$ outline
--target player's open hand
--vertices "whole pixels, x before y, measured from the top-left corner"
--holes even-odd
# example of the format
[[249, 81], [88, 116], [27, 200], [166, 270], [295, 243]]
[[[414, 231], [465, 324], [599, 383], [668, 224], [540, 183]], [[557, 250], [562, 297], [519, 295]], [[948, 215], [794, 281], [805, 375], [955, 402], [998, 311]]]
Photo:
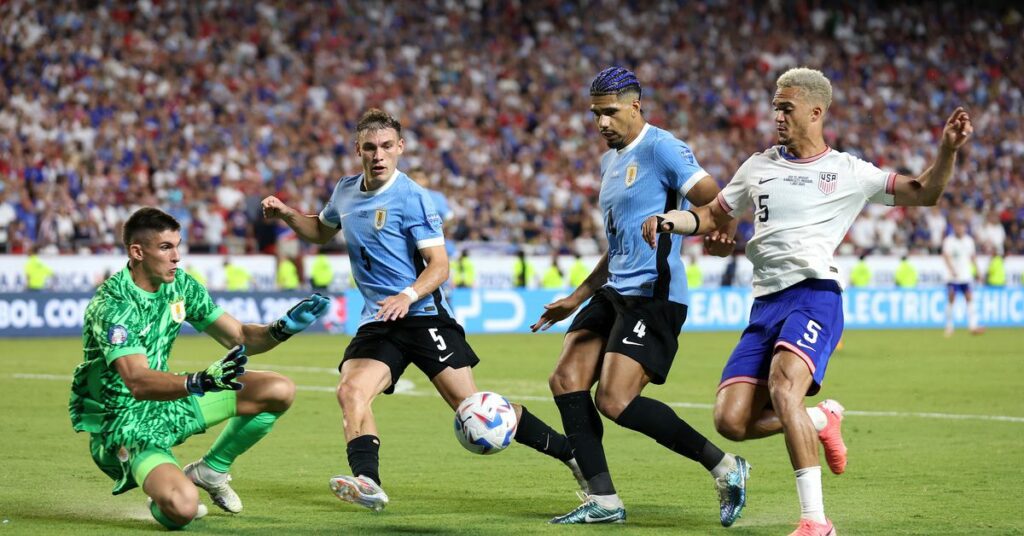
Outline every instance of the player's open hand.
[[311, 296], [300, 301], [290, 308], [282, 318], [282, 327], [285, 332], [289, 334], [294, 334], [303, 331], [328, 312], [330, 303], [330, 299], [318, 293], [311, 294]]
[[244, 385], [234, 380], [246, 373], [244, 366], [248, 360], [244, 345], [239, 345], [234, 347], [221, 359], [212, 364], [205, 370], [187, 375], [185, 385], [188, 392], [196, 396], [202, 396], [206, 393], [228, 390], [237, 391], [242, 389]]
[[723, 231], [716, 230], [704, 236], [704, 243], [706, 251], [710, 255], [721, 257], [728, 257], [733, 253], [736, 243], [736, 241], [730, 233]]
[[544, 306], [545, 310], [540, 317], [537, 322], [530, 326], [531, 332], [545, 331], [558, 322], [563, 320], [573, 313], [580, 304], [578, 301], [569, 296], [554, 301]]
[[262, 200], [261, 205], [264, 218], [270, 220], [281, 218], [285, 216], [290, 209], [287, 205], [275, 196], [268, 196]]
[[646, 219], [642, 225], [642, 234], [643, 238], [653, 250], [657, 244], [657, 234], [670, 232], [673, 227], [672, 223], [666, 220], [664, 215], [653, 215]]
[[955, 151], [962, 147], [973, 132], [973, 126], [968, 113], [961, 107], [957, 107], [947, 121], [943, 130], [942, 137], [942, 145], [947, 148]]
[[375, 320], [390, 321], [400, 319], [406, 316], [412, 303], [411, 297], [403, 293], [399, 293], [377, 302], [380, 307], [375, 316]]

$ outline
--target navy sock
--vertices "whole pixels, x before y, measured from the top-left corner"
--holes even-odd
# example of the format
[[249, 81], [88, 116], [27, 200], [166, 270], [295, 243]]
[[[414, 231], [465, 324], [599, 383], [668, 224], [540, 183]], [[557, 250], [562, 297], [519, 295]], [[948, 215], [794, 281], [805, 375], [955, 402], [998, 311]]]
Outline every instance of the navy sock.
[[619, 425], [644, 434], [654, 439], [660, 444], [675, 452], [700, 463], [709, 471], [717, 465], [724, 457], [724, 453], [682, 419], [666, 404], [653, 399], [637, 396], [622, 412], [616, 421]]
[[382, 483], [379, 475], [379, 450], [380, 442], [378, 437], [371, 435], [364, 435], [356, 438], [349, 442], [347, 448], [347, 454], [348, 460], [353, 476], [365, 476], [370, 478], [379, 485]]
[[557, 432], [544, 422], [529, 412], [525, 406], [521, 406], [521, 412], [515, 437], [516, 441], [547, 455], [566, 462], [573, 457], [571, 446], [565, 436]]
[[603, 436], [603, 423], [589, 391], [578, 391], [553, 397], [561, 415], [566, 436], [572, 448], [574, 456], [585, 478], [587, 479], [591, 494], [598, 495], [610, 495], [616, 493], [612, 482], [601, 440]]

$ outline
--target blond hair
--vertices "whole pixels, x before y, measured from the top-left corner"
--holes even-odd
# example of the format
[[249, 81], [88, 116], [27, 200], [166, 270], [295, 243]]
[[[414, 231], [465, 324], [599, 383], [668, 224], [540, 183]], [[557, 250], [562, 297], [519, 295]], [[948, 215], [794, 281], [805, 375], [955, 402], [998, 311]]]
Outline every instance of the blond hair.
[[829, 108], [832, 98], [832, 89], [830, 81], [821, 71], [804, 67], [789, 69], [778, 78], [776, 84], [778, 88], [796, 88], [801, 90], [804, 97], [823, 106], [825, 111]]

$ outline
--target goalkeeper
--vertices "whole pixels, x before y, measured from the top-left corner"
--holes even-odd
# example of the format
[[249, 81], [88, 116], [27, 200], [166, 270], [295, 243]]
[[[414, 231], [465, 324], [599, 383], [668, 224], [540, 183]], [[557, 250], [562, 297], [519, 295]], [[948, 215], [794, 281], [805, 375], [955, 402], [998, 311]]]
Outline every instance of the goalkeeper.
[[[74, 372], [69, 410], [74, 430], [90, 432], [90, 451], [97, 466], [115, 481], [115, 496], [140, 485], [152, 500], [149, 507], [154, 518], [168, 529], [180, 529], [205, 512], [198, 500], [197, 486], [209, 492], [214, 503], [228, 512], [239, 513], [243, 505], [229, 485], [228, 470], [235, 459], [270, 432], [277, 418], [291, 406], [295, 389], [292, 380], [274, 372], [246, 371], [247, 354], [263, 353], [308, 327], [328, 310], [329, 299], [316, 294], [299, 302], [278, 320], [268, 325], [243, 324], [216, 305], [204, 287], [179, 267], [180, 225], [172, 216], [148, 206], [135, 211], [123, 226], [123, 242], [130, 258], [126, 267], [103, 282], [86, 309], [83, 331], [84, 362]], [[168, 372], [169, 353], [184, 321], [229, 349], [228, 354], [201, 371], [176, 376]], [[181, 469], [170, 448], [222, 421], [229, 423], [202, 459]]]

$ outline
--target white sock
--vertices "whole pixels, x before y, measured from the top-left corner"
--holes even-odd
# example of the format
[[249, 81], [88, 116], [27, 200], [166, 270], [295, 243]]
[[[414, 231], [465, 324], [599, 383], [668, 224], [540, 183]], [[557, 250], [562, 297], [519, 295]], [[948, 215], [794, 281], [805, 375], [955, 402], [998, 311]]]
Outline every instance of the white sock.
[[821, 466], [816, 466], [795, 470], [798, 496], [801, 506], [801, 518], [805, 518], [821, 524], [826, 523], [823, 504], [823, 496], [821, 482]]
[[952, 332], [954, 328], [953, 319], [953, 311], [955, 302], [948, 302], [947, 307], [945, 312], [946, 324], [946, 331]]
[[613, 494], [609, 495], [591, 495], [590, 498], [594, 500], [598, 505], [604, 508], [609, 509], [623, 508], [623, 503], [617, 494]]
[[820, 432], [827, 426], [828, 420], [823, 410], [822, 410], [816, 406], [805, 408], [808, 414], [816, 431]]
[[978, 326], [978, 316], [972, 300], [971, 302], [967, 302], [967, 313], [969, 329], [972, 330], [976, 330]]
[[711, 475], [716, 479], [724, 476], [736, 467], [735, 455], [726, 452], [723, 458], [715, 467], [710, 470]]

